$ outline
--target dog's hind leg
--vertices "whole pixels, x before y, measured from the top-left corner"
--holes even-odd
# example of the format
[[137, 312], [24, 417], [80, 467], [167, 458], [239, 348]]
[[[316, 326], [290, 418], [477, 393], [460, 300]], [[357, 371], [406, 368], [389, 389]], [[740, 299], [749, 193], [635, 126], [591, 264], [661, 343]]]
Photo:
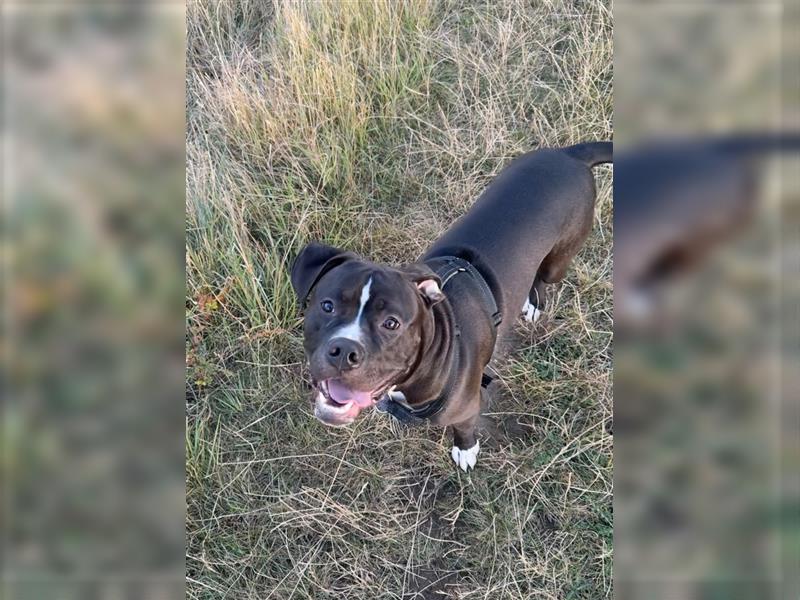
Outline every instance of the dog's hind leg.
[[528, 322], [536, 322], [544, 310], [546, 285], [557, 283], [563, 280], [573, 259], [583, 246], [591, 230], [591, 212], [585, 225], [570, 239], [557, 245], [543, 260], [537, 272], [527, 300], [522, 308], [523, 316]]
[[521, 309], [523, 318], [529, 322], [536, 322], [540, 317], [544, 310], [545, 296], [545, 283], [537, 274], [524, 304]]

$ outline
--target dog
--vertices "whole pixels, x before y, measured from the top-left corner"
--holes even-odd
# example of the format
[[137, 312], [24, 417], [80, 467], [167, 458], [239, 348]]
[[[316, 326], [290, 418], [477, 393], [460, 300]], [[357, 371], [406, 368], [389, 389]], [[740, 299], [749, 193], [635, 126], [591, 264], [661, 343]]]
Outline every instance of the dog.
[[758, 208], [765, 177], [765, 162], [771, 157], [783, 155], [796, 156], [800, 148], [800, 132], [748, 132], [709, 137], [654, 140], [619, 151], [615, 159], [614, 298], [614, 321], [615, 339], [641, 334], [650, 335], [684, 313], [688, 307], [669, 306], [670, 295], [687, 282], [712, 253], [734, 239], [752, 223]]
[[374, 263], [345, 250], [313, 242], [300, 251], [291, 268], [291, 282], [304, 315], [304, 347], [314, 388], [315, 416], [326, 425], [339, 427], [351, 424], [363, 410], [376, 406], [402, 420], [453, 427], [452, 459], [464, 472], [475, 466], [480, 447], [475, 430], [481, 410], [485, 369], [498, 343], [510, 333], [514, 319], [503, 318], [507, 310], [534, 322], [544, 309], [545, 285], [560, 282], [592, 229], [596, 191], [591, 167], [612, 161], [612, 142], [588, 142], [564, 148], [542, 148], [517, 157], [489, 185], [468, 213], [459, 218], [416, 262], [397, 266]]

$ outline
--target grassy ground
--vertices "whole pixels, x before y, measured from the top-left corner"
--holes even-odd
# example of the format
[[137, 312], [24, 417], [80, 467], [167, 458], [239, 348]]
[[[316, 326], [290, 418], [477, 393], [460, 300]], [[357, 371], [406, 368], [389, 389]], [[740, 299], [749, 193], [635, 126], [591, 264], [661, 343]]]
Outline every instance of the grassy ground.
[[188, 10], [187, 333], [187, 565], [190, 598], [594, 598], [611, 596], [612, 515], [611, 402], [611, 224], [610, 169], [597, 169], [599, 195], [596, 228], [565, 282], [552, 290], [553, 308], [535, 327], [519, 324], [518, 348], [500, 368], [501, 385], [482, 429], [482, 451], [477, 470], [465, 476], [450, 463], [448, 436], [436, 427], [400, 430], [379, 414], [370, 414], [345, 431], [325, 428], [313, 418], [302, 358], [300, 323], [287, 275], [291, 258], [307, 240], [323, 240], [390, 262], [415, 256], [473, 202], [489, 180], [512, 158], [532, 147], [611, 137], [611, 14], [606, 1], [450, 2], [266, 4], [260, 0], [190, 0]]

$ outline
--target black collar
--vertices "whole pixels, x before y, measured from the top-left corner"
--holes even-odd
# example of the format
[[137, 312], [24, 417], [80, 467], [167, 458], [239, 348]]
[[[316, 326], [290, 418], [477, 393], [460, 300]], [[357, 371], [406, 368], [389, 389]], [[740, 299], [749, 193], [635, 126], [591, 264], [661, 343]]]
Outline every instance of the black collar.
[[[450, 280], [461, 273], [467, 274], [475, 284], [491, 316], [493, 326], [496, 330], [502, 321], [502, 316], [495, 298], [485, 279], [472, 263], [459, 257], [451, 256], [442, 256], [429, 259], [425, 262], [441, 280], [441, 287], [443, 291]], [[441, 412], [448, 395], [449, 380], [442, 394], [437, 398], [418, 407], [413, 407], [404, 402], [392, 397], [391, 393], [387, 393], [377, 402], [376, 407], [379, 411], [388, 413], [402, 423], [409, 425], [417, 425]], [[490, 376], [483, 374], [481, 384], [482, 388], [488, 387], [492, 380]], [[454, 334], [456, 338], [460, 336], [460, 330], [456, 325]], [[458, 356], [459, 343], [454, 346], [456, 361]]]
[[[416, 408], [409, 405], [396, 397], [392, 397], [392, 392], [387, 392], [375, 405], [376, 410], [383, 413], [388, 413], [404, 425], [413, 426], [421, 425], [426, 420], [439, 413], [443, 407], [445, 401], [448, 396], [444, 393], [434, 400]], [[485, 373], [483, 373], [481, 381], [481, 387], [486, 388], [492, 383], [493, 378]]]
[[406, 425], [413, 426], [422, 424], [425, 420], [430, 418], [440, 412], [446, 399], [446, 394], [442, 394], [438, 398], [419, 407], [415, 408], [400, 400], [389, 391], [376, 403], [375, 407], [379, 412], [388, 413], [400, 422]]

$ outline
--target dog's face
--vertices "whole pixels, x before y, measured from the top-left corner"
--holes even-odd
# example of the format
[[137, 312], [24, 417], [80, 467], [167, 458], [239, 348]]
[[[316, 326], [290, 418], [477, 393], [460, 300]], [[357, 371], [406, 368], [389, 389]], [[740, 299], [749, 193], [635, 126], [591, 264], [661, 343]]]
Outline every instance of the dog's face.
[[298, 256], [292, 269], [292, 283], [300, 303], [305, 306], [304, 347], [315, 389], [315, 414], [320, 421], [333, 427], [351, 424], [362, 410], [371, 406], [401, 377], [408, 375], [418, 357], [431, 307], [443, 298], [438, 279], [424, 264], [395, 268], [364, 261], [355, 255], [329, 246], [310, 244]]

